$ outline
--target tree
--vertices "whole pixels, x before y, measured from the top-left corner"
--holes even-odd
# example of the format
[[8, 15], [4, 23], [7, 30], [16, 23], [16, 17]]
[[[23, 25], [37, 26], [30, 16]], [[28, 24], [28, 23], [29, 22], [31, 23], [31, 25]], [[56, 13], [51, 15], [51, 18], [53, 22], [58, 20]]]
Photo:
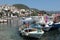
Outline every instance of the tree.
[[0, 13], [0, 18], [4, 16], [2, 15], [5, 13], [1, 12]]
[[39, 10], [35, 8], [32, 8], [30, 9], [32, 12], [31, 16], [37, 16], [37, 15], [40, 10]]

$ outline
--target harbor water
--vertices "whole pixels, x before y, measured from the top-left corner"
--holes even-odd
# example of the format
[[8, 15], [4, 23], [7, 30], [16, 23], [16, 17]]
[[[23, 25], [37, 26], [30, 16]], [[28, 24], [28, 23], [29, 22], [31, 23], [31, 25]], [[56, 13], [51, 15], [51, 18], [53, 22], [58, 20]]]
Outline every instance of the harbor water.
[[14, 18], [10, 20], [8, 20], [8, 23], [0, 23], [0, 40], [60, 40], [60, 30], [56, 30], [47, 32], [44, 33], [40, 39], [33, 38], [29, 37], [21, 37], [18, 32], [18, 27], [21, 23], [20, 22], [20, 18]]

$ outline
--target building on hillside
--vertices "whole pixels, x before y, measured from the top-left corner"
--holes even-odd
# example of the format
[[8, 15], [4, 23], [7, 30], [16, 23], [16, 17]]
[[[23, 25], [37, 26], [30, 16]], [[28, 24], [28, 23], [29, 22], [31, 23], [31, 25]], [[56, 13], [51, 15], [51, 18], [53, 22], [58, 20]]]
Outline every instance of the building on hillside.
[[20, 16], [28, 16], [32, 13], [31, 12], [30, 10], [20, 9]]
[[28, 9], [18, 9], [14, 6], [9, 5], [5, 4], [6, 5], [0, 5], [0, 12], [3, 12], [5, 16], [12, 16], [10, 15], [15, 16], [13, 15], [18, 16], [16, 15], [21, 16], [27, 16], [31, 14], [31, 11]]

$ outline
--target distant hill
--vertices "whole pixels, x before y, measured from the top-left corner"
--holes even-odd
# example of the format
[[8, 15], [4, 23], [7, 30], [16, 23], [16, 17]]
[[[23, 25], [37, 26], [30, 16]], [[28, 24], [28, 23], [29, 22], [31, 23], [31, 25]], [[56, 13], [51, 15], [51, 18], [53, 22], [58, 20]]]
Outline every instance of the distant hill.
[[46, 11], [47, 13], [52, 14], [60, 13], [60, 11]]
[[[22, 4], [14, 4], [12, 5], [19, 9], [27, 9], [35, 11], [34, 12], [32, 15], [36, 16], [37, 15], [39, 11], [41, 11], [43, 10], [40, 10], [35, 8], [31, 8], [26, 5]], [[59, 13], [60, 13], [60, 11], [45, 11], [45, 12], [50, 15], [50, 14]], [[44, 11], [43, 11], [43, 12], [44, 12]]]
[[32, 10], [36, 12], [37, 12], [41, 11], [35, 8], [29, 8]]
[[12, 5], [19, 9], [29, 9], [29, 7], [23, 4], [14, 4]]
[[39, 10], [35, 8], [29, 8], [34, 11], [33, 12], [32, 16], [36, 16], [40, 10]]

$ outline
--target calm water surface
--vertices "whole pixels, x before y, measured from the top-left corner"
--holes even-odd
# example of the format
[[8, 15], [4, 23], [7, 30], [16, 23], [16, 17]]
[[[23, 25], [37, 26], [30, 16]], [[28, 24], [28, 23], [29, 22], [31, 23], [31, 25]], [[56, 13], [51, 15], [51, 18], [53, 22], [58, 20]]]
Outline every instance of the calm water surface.
[[51, 32], [46, 32], [41, 38], [41, 39], [32, 38], [26, 37], [24, 38], [19, 36], [18, 31], [18, 26], [20, 25], [20, 21], [19, 20], [21, 19], [17, 18], [16, 20], [16, 18], [12, 20], [8, 20], [8, 23], [0, 23], [0, 40], [60, 40], [60, 31], [59, 30], [49, 31]]

